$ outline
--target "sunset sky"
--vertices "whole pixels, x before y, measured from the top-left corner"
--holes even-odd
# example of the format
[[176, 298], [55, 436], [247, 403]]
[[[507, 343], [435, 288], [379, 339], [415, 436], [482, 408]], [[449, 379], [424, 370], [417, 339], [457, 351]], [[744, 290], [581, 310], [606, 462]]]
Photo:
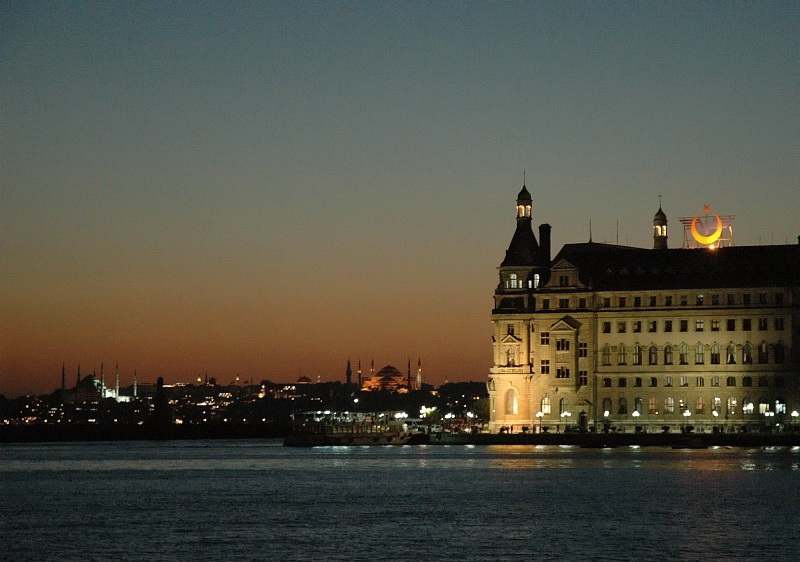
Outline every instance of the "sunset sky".
[[717, 212], [735, 215], [735, 244], [797, 243], [800, 127], [800, 2], [362, 2], [148, 3], [2, 2], [0, 14], [0, 395], [48, 392], [59, 386], [62, 362], [72, 386], [78, 364], [84, 373], [119, 363], [123, 385], [138, 380], [190, 381], [202, 373], [227, 383], [235, 377], [289, 381], [303, 375], [341, 381], [347, 360], [404, 366], [421, 357], [425, 382], [484, 380], [492, 363], [490, 314], [498, 267], [514, 229], [514, 203], [526, 169], [535, 222], [553, 225], [553, 254], [565, 243], [587, 241], [591, 219], [594, 241], [618, 241], [649, 248], [659, 193], [672, 226], [670, 247], [681, 245], [678, 217], [694, 215], [707, 203]]

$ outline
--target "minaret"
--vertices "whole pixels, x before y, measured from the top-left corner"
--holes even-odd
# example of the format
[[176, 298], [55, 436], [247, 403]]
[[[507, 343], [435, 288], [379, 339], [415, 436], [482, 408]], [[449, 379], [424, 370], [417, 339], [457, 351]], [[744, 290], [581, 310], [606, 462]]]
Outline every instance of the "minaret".
[[653, 249], [667, 249], [668, 247], [667, 218], [661, 207], [661, 197], [659, 194], [659, 208], [653, 219], [654, 245]]
[[66, 364], [62, 363], [62, 369], [61, 386], [62, 396], [63, 398], [63, 394], [66, 389], [66, 376], [65, 365]]
[[133, 395], [134, 399], [137, 398], [138, 382], [138, 378], [136, 368], [134, 374], [133, 391]]
[[422, 359], [418, 358], [418, 362], [416, 379], [417, 389], [420, 390], [422, 389], [422, 373], [421, 360]]
[[358, 368], [357, 372], [358, 378], [358, 385], [360, 391], [362, 384], [362, 371], [361, 362], [359, 358], [358, 364]]
[[100, 390], [101, 400], [105, 398], [105, 388], [104, 369], [104, 365], [101, 361], [101, 369], [100, 386]]
[[348, 359], [346, 369], [346, 384], [347, 386], [351, 386], [352, 382], [352, 372], [351, 363], [349, 359], [348, 357]]
[[116, 365], [116, 372], [115, 393], [115, 399], [119, 401], [119, 392], [120, 374], [119, 370], [118, 363]]
[[374, 367], [374, 357], [371, 361], [370, 373], [370, 377], [373, 377], [374, 375], [375, 370]]

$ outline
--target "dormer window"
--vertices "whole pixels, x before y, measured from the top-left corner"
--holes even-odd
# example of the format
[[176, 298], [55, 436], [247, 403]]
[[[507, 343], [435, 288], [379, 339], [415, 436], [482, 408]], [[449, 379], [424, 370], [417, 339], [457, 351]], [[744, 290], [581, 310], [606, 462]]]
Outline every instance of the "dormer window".
[[537, 273], [533, 275], [533, 288], [538, 288], [540, 284], [540, 275]]

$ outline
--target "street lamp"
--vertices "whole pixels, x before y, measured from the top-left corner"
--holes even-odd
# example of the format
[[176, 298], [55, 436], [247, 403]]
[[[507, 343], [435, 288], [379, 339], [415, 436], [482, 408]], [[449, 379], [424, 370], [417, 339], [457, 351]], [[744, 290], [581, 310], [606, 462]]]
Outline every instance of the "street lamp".
[[638, 410], [634, 410], [632, 413], [632, 415], [634, 419], [634, 430], [636, 433], [637, 429], [636, 428], [638, 421], [639, 416], [641, 415], [639, 411]]
[[609, 418], [610, 412], [609, 410], [605, 410], [603, 414], [604, 418], [604, 433], [608, 433], [610, 429], [610, 423]]
[[717, 426], [717, 419], [719, 415], [719, 413], [717, 410], [713, 410], [712, 413], [712, 415], [714, 419], [714, 429], [716, 432]]
[[568, 425], [568, 419], [571, 415], [572, 414], [568, 411], [565, 411], [561, 413], [561, 417], [564, 418], [565, 432]]
[[[792, 421], [792, 425], [795, 426], [796, 424], [797, 417], [800, 415], [797, 410], [793, 410], [791, 413]], [[793, 431], [797, 428], [793, 427]]]
[[[542, 430], [542, 419], [544, 415], [542, 411], [538, 411], [535, 415], [538, 419], [539, 425], [539, 434], [541, 434]], [[793, 415], [797, 414], [797, 412], [793, 412]]]
[[684, 419], [685, 417], [684, 428], [684, 432], [688, 432], [688, 427], [689, 417], [691, 416], [691, 412], [687, 408], [683, 413]]

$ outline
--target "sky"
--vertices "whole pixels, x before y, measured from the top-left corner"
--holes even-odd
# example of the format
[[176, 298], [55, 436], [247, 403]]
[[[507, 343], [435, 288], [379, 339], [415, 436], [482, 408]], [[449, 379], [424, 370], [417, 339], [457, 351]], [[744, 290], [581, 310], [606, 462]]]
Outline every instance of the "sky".
[[71, 387], [79, 364], [84, 374], [119, 364], [122, 384], [153, 381], [190, 382], [200, 374], [230, 380], [343, 380], [346, 362], [404, 367], [421, 359], [425, 382], [485, 380], [491, 366], [491, 309], [497, 271], [515, 227], [515, 200], [524, 178], [533, 198], [533, 221], [553, 226], [553, 255], [565, 243], [588, 241], [591, 220], [593, 241], [652, 247], [652, 221], [661, 194], [671, 229], [670, 247], [681, 246], [678, 217], [696, 215], [706, 203], [716, 212], [735, 215], [736, 245], [798, 242], [800, 4], [796, 2], [562, 2], [1, 2], [0, 17], [0, 395], [50, 392], [60, 385], [62, 363]]

